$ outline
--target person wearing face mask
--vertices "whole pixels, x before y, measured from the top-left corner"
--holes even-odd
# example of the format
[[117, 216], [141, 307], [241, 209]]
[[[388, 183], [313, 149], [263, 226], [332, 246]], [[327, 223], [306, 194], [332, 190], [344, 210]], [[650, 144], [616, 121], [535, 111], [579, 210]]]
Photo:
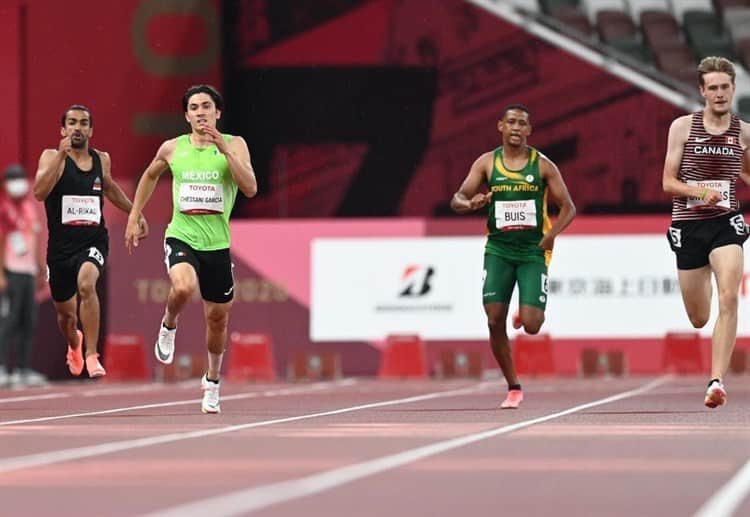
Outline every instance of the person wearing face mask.
[[[14, 387], [43, 385], [46, 381], [45, 377], [30, 368], [33, 341], [38, 309], [35, 297], [36, 290], [43, 282], [40, 274], [43, 263], [39, 245], [41, 223], [33, 201], [29, 195], [29, 183], [24, 168], [19, 165], [11, 165], [4, 172], [4, 191], [0, 200], [0, 251], [3, 267], [0, 271], [0, 362], [0, 386], [9, 384]], [[9, 376], [10, 356], [10, 343], [16, 339], [15, 370]]]

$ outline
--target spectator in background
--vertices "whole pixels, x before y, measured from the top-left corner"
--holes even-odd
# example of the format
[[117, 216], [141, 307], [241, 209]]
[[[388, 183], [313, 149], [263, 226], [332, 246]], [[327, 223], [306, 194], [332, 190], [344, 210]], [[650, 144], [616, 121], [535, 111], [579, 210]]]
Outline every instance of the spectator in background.
[[[41, 273], [44, 263], [41, 255], [40, 240], [41, 223], [33, 201], [29, 195], [29, 183], [24, 168], [19, 165], [11, 165], [4, 172], [4, 191], [0, 197], [0, 251], [3, 267], [0, 273], [0, 359], [3, 363], [0, 369], [0, 387], [9, 384], [14, 387], [25, 385], [36, 386], [46, 383], [45, 377], [31, 369], [32, 348], [38, 309], [35, 297], [36, 288], [43, 283]], [[12, 340], [16, 340], [15, 369], [10, 376], [10, 345]]]

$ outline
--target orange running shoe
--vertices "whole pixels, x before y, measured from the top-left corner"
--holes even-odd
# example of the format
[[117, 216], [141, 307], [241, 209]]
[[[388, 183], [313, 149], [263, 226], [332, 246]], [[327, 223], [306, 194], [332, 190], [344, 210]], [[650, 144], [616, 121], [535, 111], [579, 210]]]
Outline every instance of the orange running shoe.
[[86, 367], [90, 378], [94, 378], [101, 377], [106, 375], [106, 371], [98, 360], [99, 354], [96, 353], [87, 355], [86, 360]]
[[520, 313], [518, 311], [513, 314], [512, 319], [512, 327], [515, 329], [520, 329], [522, 326], [522, 322], [520, 317]]
[[501, 409], [517, 409], [522, 401], [523, 399], [523, 394], [521, 390], [510, 390], [508, 393], [506, 398], [501, 405]]
[[66, 357], [67, 361], [66, 362], [72, 375], [79, 376], [83, 370], [84, 362], [82, 351], [83, 349], [83, 335], [81, 331], [77, 329], [78, 345], [75, 349], [68, 345]]
[[727, 400], [727, 394], [723, 384], [717, 381], [713, 381], [710, 385], [707, 390], [704, 403], [708, 408], [715, 408], [724, 405]]

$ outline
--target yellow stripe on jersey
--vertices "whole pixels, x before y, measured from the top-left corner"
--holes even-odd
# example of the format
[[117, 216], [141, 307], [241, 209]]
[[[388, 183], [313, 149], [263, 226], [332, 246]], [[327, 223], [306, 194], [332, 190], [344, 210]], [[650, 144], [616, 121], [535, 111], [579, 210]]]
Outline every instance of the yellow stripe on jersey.
[[[498, 153], [495, 159], [495, 167], [498, 173], [510, 179], [518, 181], [525, 181], [525, 175], [520, 173], [507, 170], [504, 165], [501, 158], [500, 154]], [[530, 148], [529, 165], [533, 164], [537, 158], [537, 152], [535, 148]]]

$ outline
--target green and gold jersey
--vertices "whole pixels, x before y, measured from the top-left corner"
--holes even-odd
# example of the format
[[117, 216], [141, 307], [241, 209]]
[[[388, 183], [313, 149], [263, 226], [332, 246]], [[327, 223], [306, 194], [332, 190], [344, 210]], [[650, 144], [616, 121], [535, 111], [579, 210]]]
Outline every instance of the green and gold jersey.
[[497, 255], [506, 259], [522, 261], [535, 260], [543, 261], [548, 264], [552, 254], [538, 247], [539, 243], [551, 226], [547, 211], [547, 184], [540, 176], [540, 169], [539, 165], [540, 155], [536, 149], [529, 147], [529, 160], [521, 170], [512, 170], [506, 167], [503, 160], [503, 147], [499, 146], [493, 153], [493, 166], [489, 181], [489, 186], [492, 196], [488, 212], [486, 253]]
[[[231, 174], [226, 158], [215, 145], [204, 148], [197, 148], [192, 145], [188, 135], [181, 135], [177, 140], [177, 144], [169, 163], [173, 178], [173, 214], [164, 237], [173, 237], [186, 243], [196, 250], [209, 251], [230, 248], [229, 218], [237, 195], [238, 187]], [[223, 135], [224, 139], [229, 142], [232, 135]]]

